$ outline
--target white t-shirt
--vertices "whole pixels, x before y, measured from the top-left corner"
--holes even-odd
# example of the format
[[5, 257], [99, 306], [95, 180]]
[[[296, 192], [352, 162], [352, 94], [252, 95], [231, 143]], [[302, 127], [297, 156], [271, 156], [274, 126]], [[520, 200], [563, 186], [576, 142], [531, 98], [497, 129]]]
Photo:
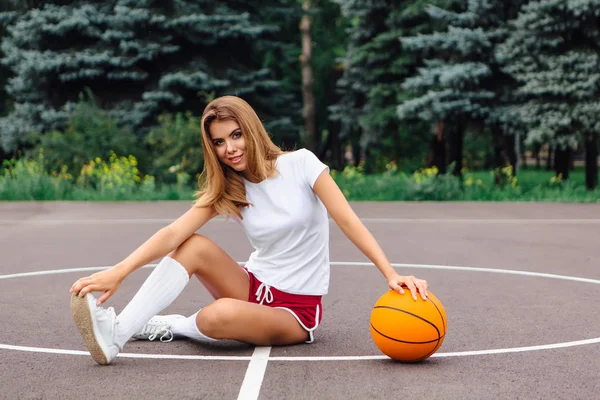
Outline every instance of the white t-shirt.
[[303, 149], [280, 155], [276, 162], [277, 174], [256, 184], [244, 179], [247, 199], [251, 205], [240, 210], [244, 219], [238, 221], [243, 227], [254, 250], [245, 267], [265, 284], [288, 293], [311, 295], [325, 295], [328, 290], [330, 273], [329, 254], [329, 224], [327, 210], [312, 188], [319, 175], [328, 168], [310, 150]]

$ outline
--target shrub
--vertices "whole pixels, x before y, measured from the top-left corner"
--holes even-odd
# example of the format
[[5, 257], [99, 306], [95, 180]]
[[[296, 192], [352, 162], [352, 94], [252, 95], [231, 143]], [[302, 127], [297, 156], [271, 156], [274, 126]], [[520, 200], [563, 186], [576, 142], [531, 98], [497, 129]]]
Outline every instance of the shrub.
[[0, 199], [7, 200], [51, 200], [68, 198], [73, 188], [72, 179], [73, 179], [66, 166], [62, 166], [60, 171], [47, 172], [46, 164], [47, 164], [43, 149], [40, 149], [36, 157], [22, 157], [18, 159], [5, 160], [3, 163], [0, 178]]

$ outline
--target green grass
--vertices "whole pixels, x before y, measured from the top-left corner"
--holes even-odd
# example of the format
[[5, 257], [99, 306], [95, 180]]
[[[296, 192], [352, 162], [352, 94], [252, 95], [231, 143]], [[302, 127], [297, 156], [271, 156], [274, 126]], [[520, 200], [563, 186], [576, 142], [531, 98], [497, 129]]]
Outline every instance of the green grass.
[[[587, 191], [584, 184], [585, 177], [582, 167], [574, 170], [568, 182], [557, 182], [552, 171], [538, 170], [521, 170], [516, 180], [512, 179], [508, 170], [497, 171], [504, 185], [495, 186], [493, 174], [488, 171], [465, 172], [463, 181], [449, 174], [438, 175], [435, 169], [423, 169], [411, 174], [401, 173], [392, 165], [386, 173], [374, 175], [365, 175], [360, 168], [347, 167], [342, 171], [332, 171], [332, 175], [348, 199], [352, 201], [522, 201], [567, 202], [600, 202], [600, 189]], [[98, 159], [87, 164], [76, 179], [65, 170], [47, 173], [44, 157], [41, 153], [37, 159], [22, 159], [5, 162], [0, 175], [0, 201], [53, 201], [127, 201], [192, 200], [195, 189], [190, 183], [189, 176], [182, 174], [177, 184], [163, 185], [156, 183], [153, 177], [148, 175], [142, 177], [137, 169], [136, 159], [112, 156], [107, 163]]]

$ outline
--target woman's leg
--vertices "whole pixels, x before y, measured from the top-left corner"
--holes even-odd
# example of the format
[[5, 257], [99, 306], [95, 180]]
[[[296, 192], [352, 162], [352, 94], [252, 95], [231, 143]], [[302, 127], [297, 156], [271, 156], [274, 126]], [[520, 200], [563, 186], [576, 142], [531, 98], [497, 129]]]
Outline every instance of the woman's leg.
[[249, 294], [249, 279], [247, 274], [237, 262], [215, 243], [205, 236], [194, 234], [174, 251], [169, 256], [179, 262], [188, 272], [189, 276], [195, 275], [215, 299], [219, 299], [224, 297], [237, 299], [247, 301]]
[[[173, 334], [199, 339], [203, 336], [216, 339], [230, 339], [258, 345], [293, 344], [307, 340], [308, 334], [291, 314], [284, 310], [248, 302], [250, 281], [247, 274], [234, 259], [209, 238], [201, 235], [193, 235], [168, 256], [180, 263], [188, 272], [190, 276], [195, 275], [217, 301], [205, 307], [192, 319], [173, 321], [171, 328]], [[199, 335], [194, 333], [195, 328], [199, 331]]]
[[197, 314], [196, 322], [200, 331], [212, 338], [219, 339], [230, 339], [257, 345], [287, 345], [305, 342], [309, 337], [308, 331], [304, 330], [293, 315], [286, 310], [229, 298], [221, 298], [204, 308]]
[[[121, 348], [131, 337], [139, 338], [159, 328], [159, 326], [146, 326], [147, 322], [154, 325], [153, 317], [169, 305], [179, 295], [186, 285], [191, 275], [196, 275], [215, 298], [226, 297], [232, 297], [247, 300], [249, 281], [247, 274], [230, 256], [212, 241], [204, 236], [195, 234], [184, 242], [174, 251], [162, 260], [146, 280], [134, 297], [118, 316], [118, 328], [117, 342]], [[176, 278], [183, 275], [186, 281]], [[187, 325], [186, 332], [191, 331]]]

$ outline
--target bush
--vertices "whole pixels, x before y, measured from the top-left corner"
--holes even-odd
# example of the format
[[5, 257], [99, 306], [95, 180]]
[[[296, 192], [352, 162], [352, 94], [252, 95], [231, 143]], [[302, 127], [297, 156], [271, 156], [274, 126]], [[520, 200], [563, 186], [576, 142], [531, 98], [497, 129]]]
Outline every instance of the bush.
[[46, 161], [43, 149], [40, 150], [36, 157], [22, 157], [18, 159], [6, 160], [3, 163], [0, 178], [0, 199], [5, 200], [51, 200], [68, 198], [73, 188], [72, 177], [69, 173], [67, 167], [63, 166], [60, 171], [48, 173], [46, 167]]
[[81, 172], [77, 180], [77, 187], [91, 189], [95, 191], [102, 197], [113, 197], [119, 199], [123, 199], [130, 198], [139, 186], [144, 191], [152, 190], [155, 188], [154, 181], [154, 177], [148, 176], [141, 178], [137, 166], [137, 161], [134, 156], [124, 157], [118, 157], [115, 153], [111, 153], [108, 163], [99, 158], [90, 161], [82, 167]]
[[113, 151], [119, 154], [131, 154], [138, 158], [142, 151], [134, 134], [129, 127], [121, 126], [103, 110], [99, 108], [90, 95], [90, 101], [81, 99], [74, 109], [70, 116], [67, 128], [63, 131], [53, 131], [45, 133], [34, 133], [29, 136], [28, 141], [35, 146], [30, 154], [34, 155], [39, 153], [41, 148], [45, 150], [46, 167], [48, 171], [59, 171], [66, 166], [68, 170], [78, 173], [86, 162], [97, 157], [108, 158]]
[[158, 118], [160, 125], [149, 133], [146, 140], [151, 150], [152, 163], [150, 167], [149, 173], [156, 177], [162, 183], [177, 184], [181, 186], [186, 186], [192, 180], [196, 181], [202, 170], [204, 161], [201, 143], [200, 118], [195, 117], [190, 113], [174, 115], [163, 115]]

